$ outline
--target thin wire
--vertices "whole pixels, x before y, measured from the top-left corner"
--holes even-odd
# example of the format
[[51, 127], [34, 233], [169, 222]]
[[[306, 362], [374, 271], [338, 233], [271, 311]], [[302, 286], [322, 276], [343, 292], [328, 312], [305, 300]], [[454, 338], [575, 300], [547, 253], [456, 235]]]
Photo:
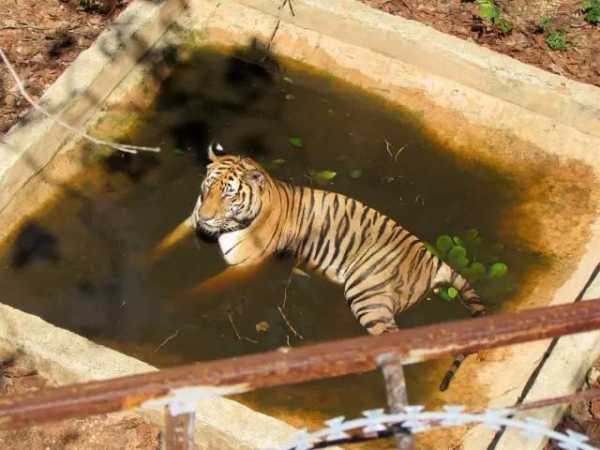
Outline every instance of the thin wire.
[[104, 145], [123, 152], [135, 154], [139, 151], [160, 152], [160, 147], [150, 147], [125, 144], [118, 144], [106, 141], [96, 138], [65, 122], [49, 112], [33, 100], [29, 95], [11, 63], [2, 49], [0, 47], [0, 56], [16, 84], [20, 93], [32, 107], [59, 125], [72, 132], [80, 137], [88, 140], [98, 145]]

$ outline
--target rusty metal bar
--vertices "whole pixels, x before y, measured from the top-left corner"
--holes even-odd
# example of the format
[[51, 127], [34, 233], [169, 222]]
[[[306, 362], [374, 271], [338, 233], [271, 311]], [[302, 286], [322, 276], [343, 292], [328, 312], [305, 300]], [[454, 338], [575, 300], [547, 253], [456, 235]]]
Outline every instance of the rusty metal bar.
[[296, 383], [374, 370], [377, 356], [386, 353], [396, 353], [407, 364], [486, 349], [591, 330], [600, 329], [600, 299], [465, 320], [403, 330], [383, 336], [365, 336], [291, 349], [190, 365], [149, 373], [62, 387], [0, 398], [0, 430], [75, 417], [120, 411], [139, 406], [148, 400], [167, 395], [174, 389], [191, 386], [235, 387], [236, 392]]
[[[402, 358], [395, 354], [388, 353], [378, 356], [376, 361], [383, 374], [386, 390], [389, 408], [392, 413], [400, 413], [408, 403], [406, 384], [403, 367]], [[397, 450], [412, 450], [414, 445], [414, 440], [410, 433], [399, 428], [394, 430], [394, 434], [396, 441]]]
[[173, 414], [168, 406], [165, 409], [165, 450], [194, 450], [194, 435], [195, 413], [190, 413], [186, 412], [179, 414]]

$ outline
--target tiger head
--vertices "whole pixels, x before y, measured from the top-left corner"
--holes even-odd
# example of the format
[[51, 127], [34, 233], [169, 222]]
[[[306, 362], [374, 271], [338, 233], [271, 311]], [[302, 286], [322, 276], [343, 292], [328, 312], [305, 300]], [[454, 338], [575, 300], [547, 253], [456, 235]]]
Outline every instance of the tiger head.
[[204, 237], [217, 237], [221, 234], [240, 230], [249, 226], [260, 213], [263, 205], [262, 195], [269, 179], [267, 174], [261, 166], [250, 158], [224, 154], [222, 146], [218, 144], [214, 146], [211, 144], [208, 149], [209, 163], [207, 167], [207, 173], [201, 184], [201, 191], [192, 214], [191, 219], [196, 232]]

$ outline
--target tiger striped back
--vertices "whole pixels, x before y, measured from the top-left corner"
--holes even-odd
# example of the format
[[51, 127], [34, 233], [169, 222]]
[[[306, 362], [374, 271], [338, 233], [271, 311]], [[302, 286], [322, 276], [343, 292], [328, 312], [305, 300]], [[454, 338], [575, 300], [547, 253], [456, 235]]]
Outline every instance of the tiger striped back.
[[431, 290], [445, 284], [454, 286], [473, 315], [483, 314], [484, 308], [478, 296], [465, 279], [439, 258], [428, 251], [423, 242], [388, 217], [356, 200], [337, 193], [289, 184], [273, 178], [253, 159], [234, 156], [213, 157], [192, 218], [199, 232], [217, 235], [225, 259], [230, 266], [256, 264], [276, 253], [291, 253], [299, 263], [319, 272], [332, 281], [343, 285], [348, 306], [364, 328], [373, 335], [397, 330], [394, 315], [415, 304]]

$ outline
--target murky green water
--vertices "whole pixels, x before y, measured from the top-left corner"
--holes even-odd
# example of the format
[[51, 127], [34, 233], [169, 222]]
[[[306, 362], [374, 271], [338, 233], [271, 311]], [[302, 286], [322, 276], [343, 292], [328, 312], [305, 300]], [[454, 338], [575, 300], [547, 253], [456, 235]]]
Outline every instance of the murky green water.
[[[95, 340], [162, 367], [180, 363], [215, 359], [269, 350], [289, 344], [293, 346], [364, 334], [344, 302], [342, 290], [317, 277], [289, 276], [290, 262], [277, 263], [259, 278], [217, 294], [184, 300], [184, 291], [225, 268], [218, 247], [189, 238], [155, 264], [145, 259], [143, 255], [190, 212], [199, 189], [208, 141], [216, 137], [227, 149], [238, 149], [271, 167], [274, 175], [301, 184], [313, 183], [308, 172], [327, 170], [337, 173], [326, 188], [352, 196], [392, 217], [415, 234], [433, 243], [439, 234], [456, 235], [475, 227], [511, 271], [500, 287], [517, 287], [536, 260], [505, 236], [497, 236], [495, 224], [502, 212], [520, 197], [503, 177], [465, 158], [458, 159], [432, 141], [420, 127], [418, 118], [355, 90], [334, 79], [266, 61], [266, 69], [240, 59], [203, 51], [180, 63], [163, 80], [153, 109], [143, 113], [133, 139], [136, 144], [161, 144], [163, 153], [130, 157], [120, 154], [102, 159], [65, 191], [65, 200], [33, 221], [0, 255], [2, 301]], [[240, 398], [263, 412], [277, 414], [288, 419], [297, 414], [321, 417], [343, 414], [351, 417], [364, 409], [383, 406], [386, 401], [378, 373], [252, 393]], [[426, 324], [468, 316], [461, 304], [432, 299], [397, 317], [401, 326]], [[425, 375], [426, 364], [409, 368], [409, 391], [412, 402], [427, 402], [426, 393], [436, 388]], [[509, 295], [508, 290], [482, 282], [479, 286], [492, 310]], [[277, 312], [287, 286], [286, 315], [304, 339], [297, 338]], [[258, 332], [256, 324], [266, 321], [269, 330]]]

